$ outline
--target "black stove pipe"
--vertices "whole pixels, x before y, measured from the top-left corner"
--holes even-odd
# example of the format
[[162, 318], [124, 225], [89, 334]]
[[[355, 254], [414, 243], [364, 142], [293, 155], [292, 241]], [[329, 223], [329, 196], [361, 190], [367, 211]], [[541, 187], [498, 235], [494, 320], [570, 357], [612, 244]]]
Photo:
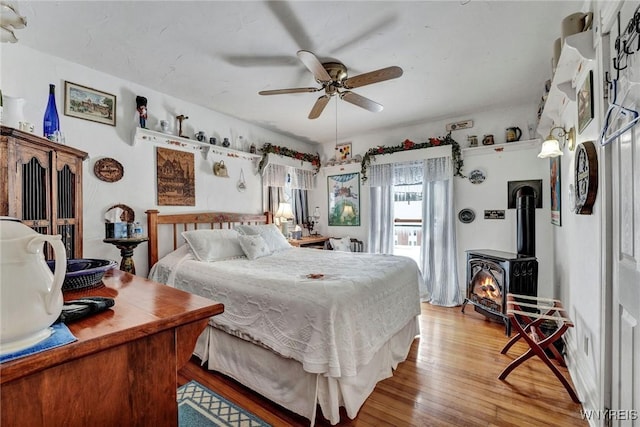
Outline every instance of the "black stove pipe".
[[517, 255], [535, 256], [535, 193], [532, 187], [528, 186], [524, 186], [517, 190], [516, 195], [517, 234]]

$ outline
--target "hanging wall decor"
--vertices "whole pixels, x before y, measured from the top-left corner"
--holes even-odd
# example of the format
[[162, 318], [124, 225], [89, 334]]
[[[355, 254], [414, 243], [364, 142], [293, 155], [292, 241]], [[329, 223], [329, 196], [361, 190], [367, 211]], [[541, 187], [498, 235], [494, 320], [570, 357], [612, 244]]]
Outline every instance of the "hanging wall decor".
[[578, 117], [578, 133], [581, 133], [592, 120], [594, 116], [593, 93], [593, 71], [590, 70], [577, 95]]
[[360, 173], [349, 173], [340, 175], [328, 176], [328, 226], [360, 226]]
[[65, 82], [65, 90], [64, 113], [65, 115], [115, 126], [116, 124], [116, 96], [108, 93], [66, 81]]
[[157, 203], [161, 206], [195, 206], [195, 165], [193, 153], [157, 147]]
[[551, 205], [551, 223], [558, 226], [561, 226], [561, 165], [560, 156], [550, 158], [550, 183]]

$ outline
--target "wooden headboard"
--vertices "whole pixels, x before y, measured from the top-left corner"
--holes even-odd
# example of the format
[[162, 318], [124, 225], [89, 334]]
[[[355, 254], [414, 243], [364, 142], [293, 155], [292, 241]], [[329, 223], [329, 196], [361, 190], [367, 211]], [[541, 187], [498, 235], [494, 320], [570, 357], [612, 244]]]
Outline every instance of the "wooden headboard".
[[189, 230], [198, 229], [199, 227], [211, 229], [230, 229], [237, 224], [247, 224], [251, 225], [262, 224], [267, 224], [272, 222], [272, 218], [271, 214], [267, 212], [263, 214], [248, 214], [224, 212], [212, 212], [169, 214], [160, 214], [158, 210], [150, 209], [145, 212], [147, 215], [147, 231], [149, 240], [148, 251], [149, 269], [160, 259], [159, 248], [159, 226], [164, 225], [172, 226], [173, 246], [174, 251], [182, 240], [180, 233]]

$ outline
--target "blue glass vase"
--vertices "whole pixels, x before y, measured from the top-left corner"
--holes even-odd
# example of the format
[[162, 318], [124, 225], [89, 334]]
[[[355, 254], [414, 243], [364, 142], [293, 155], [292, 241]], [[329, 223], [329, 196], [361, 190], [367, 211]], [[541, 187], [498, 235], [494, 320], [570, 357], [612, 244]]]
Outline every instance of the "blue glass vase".
[[51, 140], [57, 139], [56, 132], [60, 130], [59, 118], [56, 106], [55, 97], [55, 85], [50, 83], [49, 88], [49, 94], [48, 103], [45, 111], [43, 125], [43, 131], [44, 137]]

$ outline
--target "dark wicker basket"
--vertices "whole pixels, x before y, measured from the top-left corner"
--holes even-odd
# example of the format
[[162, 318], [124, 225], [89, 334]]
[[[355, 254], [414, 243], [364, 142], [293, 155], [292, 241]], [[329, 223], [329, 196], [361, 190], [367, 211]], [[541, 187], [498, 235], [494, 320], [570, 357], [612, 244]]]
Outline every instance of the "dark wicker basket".
[[[117, 266], [117, 262], [112, 260], [100, 259], [69, 259], [67, 262], [67, 269], [64, 281], [62, 287], [62, 291], [73, 291], [90, 289], [102, 286], [102, 278], [107, 271]], [[47, 261], [52, 273], [55, 269], [55, 261]]]

